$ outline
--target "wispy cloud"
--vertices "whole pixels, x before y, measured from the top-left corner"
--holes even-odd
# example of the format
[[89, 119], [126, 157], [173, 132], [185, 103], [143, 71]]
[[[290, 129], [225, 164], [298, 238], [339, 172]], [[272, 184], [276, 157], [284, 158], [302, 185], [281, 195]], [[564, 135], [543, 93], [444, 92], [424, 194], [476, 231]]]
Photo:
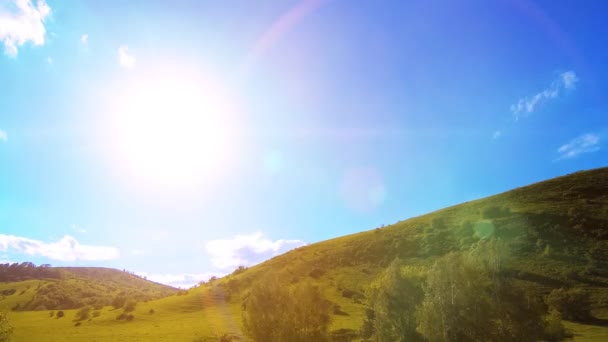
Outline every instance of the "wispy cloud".
[[556, 98], [560, 95], [560, 91], [565, 90], [570, 90], [575, 88], [576, 84], [579, 80], [574, 71], [567, 71], [560, 74], [558, 78], [547, 88], [539, 92], [532, 96], [519, 99], [517, 103], [511, 105], [510, 109], [514, 116], [515, 120], [518, 120], [529, 115], [536, 110], [537, 107], [543, 103]]
[[29, 255], [37, 255], [46, 257], [50, 259], [64, 261], [87, 260], [91, 261], [98, 260], [107, 260], [116, 259], [119, 255], [118, 249], [111, 247], [86, 245], [80, 244], [73, 236], [66, 235], [58, 241], [50, 243], [18, 236], [10, 235], [0, 234], [0, 251], [6, 251], [10, 249]]
[[19, 46], [21, 46], [27, 42], [31, 42], [35, 45], [43, 45], [45, 42], [45, 36], [46, 32], [45, 25], [45, 19], [50, 15], [51, 10], [44, 0], [38, 0], [35, 7], [30, 0], [10, 0], [8, 1], [0, 1], [0, 40], [4, 45], [4, 51], [6, 55], [13, 57], [17, 55]]
[[221, 272], [192, 273], [170, 274], [169, 273], [163, 274], [158, 274], [142, 272], [135, 273], [136, 274], [149, 280], [160, 283], [175, 287], [182, 288], [188, 288], [193, 286], [197, 284], [202, 281], [207, 281], [213, 276], [217, 277], [221, 277], [227, 274], [226, 272], [221, 273]]
[[128, 52], [128, 46], [124, 45], [123, 45], [119, 47], [118, 52], [118, 57], [120, 65], [126, 68], [130, 68], [134, 67], [136, 62], [136, 58]]
[[88, 42], [89, 37], [88, 34], [85, 34], [81, 35], [80, 39], [81, 43], [86, 45]]
[[494, 140], [495, 140], [501, 137], [502, 133], [500, 130], [497, 130], [493, 133], [492, 138]]
[[8, 141], [8, 135], [6, 131], [0, 129], [0, 141]]
[[281, 239], [273, 241], [265, 237], [260, 231], [249, 234], [237, 235], [230, 239], [221, 239], [209, 241], [206, 245], [206, 250], [210, 257], [213, 265], [220, 269], [227, 269], [234, 268], [241, 265], [246, 266], [254, 265], [270, 258], [306, 244], [303, 240], [289, 240]]
[[557, 151], [559, 154], [558, 160], [572, 158], [584, 153], [589, 153], [598, 151], [600, 148], [599, 144], [600, 142], [600, 138], [598, 135], [591, 133], [587, 133], [573, 139], [569, 142], [561, 146]]

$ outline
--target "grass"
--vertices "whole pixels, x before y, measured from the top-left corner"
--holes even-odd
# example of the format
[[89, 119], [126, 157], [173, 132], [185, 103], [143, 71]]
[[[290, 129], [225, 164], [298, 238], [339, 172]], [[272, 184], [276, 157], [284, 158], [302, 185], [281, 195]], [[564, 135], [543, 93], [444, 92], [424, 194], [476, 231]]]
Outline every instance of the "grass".
[[[362, 324], [368, 286], [395, 257], [401, 258], [407, 265], [430, 267], [436, 258], [449, 252], [467, 249], [482, 235], [492, 234], [507, 244], [511, 252], [507, 259], [507, 270], [519, 285], [532, 288], [541, 296], [558, 287], [580, 287], [591, 293], [592, 305], [596, 318], [608, 318], [608, 167], [573, 174], [538, 183], [486, 198], [457, 205], [381, 228], [341, 237], [302, 247], [258, 265], [218, 280], [214, 284], [191, 289], [184, 295], [172, 295], [161, 299], [138, 303], [133, 322], [117, 321], [116, 316], [122, 311], [104, 307], [98, 316], [75, 327], [73, 320], [77, 310], [65, 310], [66, 318], [50, 318], [48, 311], [11, 312], [10, 318], [15, 330], [15, 341], [43, 340], [48, 341], [216, 341], [223, 333], [242, 337], [241, 300], [253, 283], [267, 275], [276, 276], [286, 286], [306, 280], [318, 285], [326, 297], [341, 309], [333, 317], [331, 330], [348, 329], [358, 331]], [[608, 328], [602, 319], [588, 324], [567, 322], [567, 327], [573, 331], [575, 341], [608, 341]], [[27, 290], [23, 295], [26, 300], [37, 281], [0, 284], [0, 290], [12, 286]], [[0, 307], [9, 307], [17, 302], [11, 295], [0, 301]], [[230, 301], [224, 290], [230, 288]], [[493, 213], [487, 208], [501, 208]]]

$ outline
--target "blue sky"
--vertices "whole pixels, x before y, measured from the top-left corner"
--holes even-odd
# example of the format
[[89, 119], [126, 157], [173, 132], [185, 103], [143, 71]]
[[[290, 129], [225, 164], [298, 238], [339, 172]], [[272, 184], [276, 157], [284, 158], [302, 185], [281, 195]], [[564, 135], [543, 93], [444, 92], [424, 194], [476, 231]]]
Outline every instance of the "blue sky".
[[213, 274], [223, 274], [242, 264], [252, 264], [300, 245], [373, 228], [445, 207], [574, 171], [606, 166], [608, 50], [604, 37], [608, 36], [605, 2], [543, 1], [281, 1], [253, 2], [183, 1], [170, 5], [165, 1], [54, 1], [0, 0], [0, 253], [0, 261], [117, 267], [134, 271], [160, 281], [186, 286]]

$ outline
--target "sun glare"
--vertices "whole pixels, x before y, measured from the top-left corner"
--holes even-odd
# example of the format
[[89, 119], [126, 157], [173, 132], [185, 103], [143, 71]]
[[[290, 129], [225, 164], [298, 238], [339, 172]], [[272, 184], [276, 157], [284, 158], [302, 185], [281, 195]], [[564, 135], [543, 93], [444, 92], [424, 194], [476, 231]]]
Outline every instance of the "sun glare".
[[171, 187], [197, 184], [208, 180], [219, 173], [226, 166], [234, 138], [234, 104], [217, 82], [206, 82], [198, 78], [178, 76], [173, 74], [169, 76], [139, 78], [123, 90], [111, 117], [111, 133], [114, 143], [113, 153], [124, 170], [138, 180], [155, 185]]

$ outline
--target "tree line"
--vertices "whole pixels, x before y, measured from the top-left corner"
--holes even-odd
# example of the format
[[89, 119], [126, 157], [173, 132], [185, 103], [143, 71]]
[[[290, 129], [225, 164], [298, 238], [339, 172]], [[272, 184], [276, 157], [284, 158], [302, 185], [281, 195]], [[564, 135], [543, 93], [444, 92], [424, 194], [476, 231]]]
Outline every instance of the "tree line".
[[[498, 240], [493, 238], [479, 242], [468, 251], [449, 253], [439, 258], [428, 268], [408, 266], [396, 258], [369, 287], [367, 308], [364, 321], [358, 335], [366, 341], [384, 342], [419, 341], [439, 342], [450, 341], [558, 341], [568, 338], [569, 334], [562, 324], [562, 318], [583, 320], [590, 318], [588, 296], [581, 290], [556, 289], [544, 298], [531, 289], [527, 289], [508, 277], [505, 271], [506, 250]], [[324, 298], [320, 288], [307, 282], [287, 285], [273, 278], [256, 282], [243, 299], [243, 321], [246, 334], [255, 341], [338, 341], [329, 331], [333, 304]]]

